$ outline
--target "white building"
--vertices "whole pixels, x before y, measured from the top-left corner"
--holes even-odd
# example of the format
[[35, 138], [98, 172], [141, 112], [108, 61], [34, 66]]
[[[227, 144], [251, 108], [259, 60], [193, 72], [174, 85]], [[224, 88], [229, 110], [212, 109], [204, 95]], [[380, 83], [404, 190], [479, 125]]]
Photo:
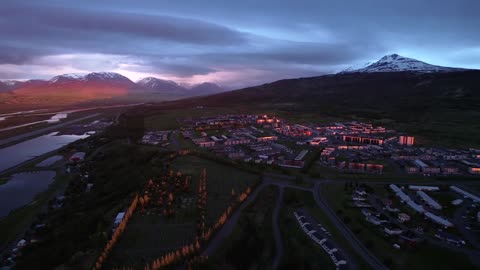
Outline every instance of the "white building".
[[413, 185], [409, 185], [409, 189], [411, 190], [418, 191], [439, 191], [439, 187], [435, 186], [421, 186]]
[[470, 193], [459, 188], [455, 186], [450, 186], [450, 189], [454, 191], [463, 195], [464, 197], [469, 198], [478, 203], [479, 201], [480, 203], [480, 198]]
[[417, 191], [417, 195], [419, 195], [428, 205], [434, 209], [439, 210], [443, 209], [442, 208], [442, 206], [436, 201], [427, 194], [425, 192], [421, 191]]
[[445, 227], [453, 227], [454, 225], [449, 221], [448, 220], [441, 217], [433, 214], [429, 212], [427, 212], [426, 211], [425, 216], [436, 223], [441, 225]]

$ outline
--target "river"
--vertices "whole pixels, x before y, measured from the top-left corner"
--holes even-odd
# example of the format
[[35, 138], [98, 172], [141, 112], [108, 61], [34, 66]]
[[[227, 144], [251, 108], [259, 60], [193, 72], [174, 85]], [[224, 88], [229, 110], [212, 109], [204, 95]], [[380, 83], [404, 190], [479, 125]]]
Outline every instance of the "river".
[[8, 182], [0, 186], [0, 218], [6, 216], [13, 210], [29, 203], [34, 199], [37, 194], [47, 189], [49, 185], [53, 182], [56, 174], [55, 171], [36, 171], [32, 172], [25, 172], [13, 174]]
[[54, 132], [49, 134], [41, 136], [7, 147], [0, 149], [0, 172], [33, 158], [52, 151], [75, 141], [89, 137], [90, 135], [86, 134], [82, 135], [61, 135], [57, 136], [58, 132]]

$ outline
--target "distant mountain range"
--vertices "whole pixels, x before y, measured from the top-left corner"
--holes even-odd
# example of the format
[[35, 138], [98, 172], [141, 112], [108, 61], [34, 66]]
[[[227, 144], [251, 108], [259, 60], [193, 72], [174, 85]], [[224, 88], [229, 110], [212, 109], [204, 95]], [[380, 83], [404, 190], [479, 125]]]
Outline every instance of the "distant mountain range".
[[198, 96], [206, 96], [185, 101], [212, 105], [245, 104], [296, 104], [316, 110], [320, 105], [325, 108], [342, 106], [344, 112], [353, 111], [362, 104], [361, 111], [366, 111], [371, 107], [386, 106], [385, 112], [394, 108], [410, 108], [402, 104], [393, 106], [402, 100], [419, 107], [421, 102], [427, 105], [438, 98], [450, 98], [463, 99], [470, 96], [476, 97], [479, 91], [480, 71], [437, 66], [395, 54], [382, 57], [376, 62], [357, 68], [350, 68], [339, 73], [308, 78], [282, 80], [271, 83], [229, 92], [216, 84], [208, 82], [192, 86], [188, 88], [173, 81], [150, 77], [134, 82], [118, 73], [106, 72], [96, 72], [85, 75], [67, 74], [57, 76], [48, 81], [32, 80], [23, 82], [15, 81], [0, 81], [0, 91], [4, 97], [0, 99], [4, 104], [34, 104], [39, 101], [45, 104], [62, 101], [58, 104], [69, 104], [84, 101], [117, 97], [136, 98], [136, 101], [143, 100], [153, 101], [174, 100]]
[[152, 77], [142, 79], [135, 83], [128, 78], [117, 73], [109, 72], [95, 72], [84, 75], [78, 74], [65, 74], [56, 76], [49, 80], [9, 81], [0, 81], [0, 92], [9, 92], [15, 95], [22, 96], [52, 97], [57, 96], [68, 97], [84, 99], [106, 98], [134, 94], [160, 94], [174, 99], [178, 98], [203, 95], [218, 93], [226, 90], [216, 84], [210, 82], [194, 85], [190, 88], [182, 86], [173, 81], [164, 80]]

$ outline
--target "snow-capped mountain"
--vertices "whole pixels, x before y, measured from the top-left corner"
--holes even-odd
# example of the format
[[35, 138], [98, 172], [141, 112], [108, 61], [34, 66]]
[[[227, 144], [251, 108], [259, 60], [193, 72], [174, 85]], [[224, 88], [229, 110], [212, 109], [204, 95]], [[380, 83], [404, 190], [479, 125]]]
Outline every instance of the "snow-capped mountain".
[[223, 92], [225, 91], [225, 89], [218, 85], [214, 83], [208, 82], [203, 82], [205, 83], [198, 84], [193, 86], [190, 90], [191, 92], [197, 94], [195, 95], [200, 95], [213, 94]]
[[133, 83], [126, 77], [117, 73], [109, 72], [95, 72], [87, 74], [77, 74], [75, 73], [65, 74], [53, 77], [49, 82], [51, 84], [63, 83], [76, 82], [103, 81], [113, 81], [122, 82], [129, 83], [127, 82]]
[[85, 76], [81, 74], [76, 74], [72, 73], [70, 74], [64, 74], [56, 76], [49, 80], [50, 85], [51, 84], [65, 82], [69, 82], [77, 80], [79, 80], [83, 81], [85, 78]]
[[165, 93], [177, 95], [182, 96], [193, 96], [211, 94], [218, 93], [226, 90], [214, 83], [209, 82], [205, 82], [200, 84], [193, 85], [190, 87], [181, 85], [173, 81], [169, 80], [164, 80], [153, 77], [149, 77], [141, 79], [137, 83], [137, 88], [140, 90], [144, 90]]
[[54, 77], [48, 81], [41, 81], [35, 80], [24, 82], [18, 87], [12, 90], [15, 95], [20, 96], [31, 96], [48, 98], [48, 99], [60, 97], [77, 101], [116, 97], [128, 95], [129, 91], [136, 86], [134, 82], [122, 75], [110, 72], [95, 72], [87, 74], [65, 74]]
[[353, 65], [345, 69], [338, 73], [345, 73], [358, 72], [356, 71], [362, 69], [372, 64], [372, 62], [366, 62], [368, 63]]
[[109, 81], [128, 82], [133, 83], [130, 79], [120, 74], [112, 72], [95, 72], [87, 74], [83, 78], [87, 81]]
[[5, 92], [10, 91], [16, 89], [19, 85], [23, 83], [23, 82], [11, 80], [7, 80], [3, 81], [0, 81], [0, 92]]
[[137, 82], [137, 86], [142, 89], [145, 90], [157, 91], [170, 92], [185, 92], [187, 89], [173, 81], [169, 80], [164, 80], [153, 77], [148, 77], [142, 79]]
[[347, 73], [364, 72], [368, 73], [379, 72], [413, 72], [422, 73], [445, 72], [449, 72], [462, 71], [466, 69], [457, 68], [445, 67], [433, 65], [414, 59], [401, 56], [397, 54], [393, 54], [391, 55], [387, 55], [383, 57], [378, 61], [371, 64], [365, 67], [357, 69], [348, 69], [341, 72], [342, 73]]

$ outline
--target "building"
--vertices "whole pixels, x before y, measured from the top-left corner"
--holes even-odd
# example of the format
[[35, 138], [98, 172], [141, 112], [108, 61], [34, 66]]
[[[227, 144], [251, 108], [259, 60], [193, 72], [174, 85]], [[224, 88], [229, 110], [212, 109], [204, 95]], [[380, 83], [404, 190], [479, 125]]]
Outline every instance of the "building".
[[200, 147], [202, 148], [206, 148], [215, 146], [215, 141], [209, 141], [208, 139], [204, 138], [195, 138], [197, 139], [192, 139], [193, 143], [194, 143]]
[[469, 167], [468, 170], [469, 173], [472, 174], [480, 174], [480, 167]]
[[479, 203], [480, 202], [480, 198], [470, 193], [459, 188], [455, 186], [450, 186], [450, 189], [456, 192], [461, 194], [462, 195], [466, 198], [467, 198], [471, 199], [477, 203]]
[[399, 222], [403, 223], [407, 222], [411, 220], [411, 218], [408, 214], [404, 213], [400, 213], [399, 215], [398, 213], [398, 218]]
[[403, 231], [399, 228], [394, 226], [387, 226], [384, 228], [384, 232], [389, 235], [398, 235], [402, 234]]
[[442, 206], [436, 201], [431, 197], [423, 191], [419, 190], [418, 192], [417, 190], [417, 195], [421, 197], [423, 201], [428, 204], [431, 208], [438, 210], [442, 210]]
[[375, 216], [371, 215], [366, 217], [366, 221], [367, 221], [373, 224], [378, 226], [379, 225], [380, 225], [386, 221], [381, 220]]
[[404, 166], [406, 172], [410, 174], [419, 173], [420, 171], [419, 167], [416, 166], [411, 164], [411, 163], [407, 161]]
[[366, 171], [370, 173], [382, 174], [383, 170], [383, 165], [381, 164], [372, 164], [368, 163], [370, 164], [366, 164]]
[[356, 188], [354, 192], [360, 196], [364, 196], [368, 194], [365, 189], [361, 188]]
[[441, 171], [440, 167], [430, 165], [423, 161], [419, 159], [416, 159], [414, 162], [420, 170], [422, 172], [426, 174], [439, 174]]
[[423, 241], [423, 239], [419, 238], [414, 232], [410, 231], [406, 231], [399, 235], [399, 237], [403, 242], [408, 244], [411, 246], [416, 246], [417, 244], [418, 243]]
[[372, 215], [371, 211], [367, 210], [369, 209], [363, 208], [361, 211], [362, 214], [366, 217], [367, 217]]
[[451, 166], [445, 166], [447, 165], [443, 166], [442, 165], [441, 170], [442, 174], [458, 174], [459, 172], [459, 168]]
[[452, 201], [451, 204], [455, 206], [458, 206], [462, 204], [463, 202], [463, 200], [461, 199], [456, 199]]
[[460, 246], [461, 246], [466, 244], [465, 241], [456, 236], [447, 233], [445, 232], [439, 231], [435, 233], [435, 237], [448, 243], [453, 245]]
[[85, 152], [77, 152], [73, 154], [69, 159], [69, 161], [74, 162], [80, 162], [84, 160], [85, 156]]
[[114, 223], [114, 227], [116, 227], [120, 224], [123, 219], [125, 215], [125, 212], [119, 212], [115, 218]]
[[413, 136], [409, 136], [401, 135], [403, 136], [399, 136], [399, 141], [398, 141], [400, 145], [405, 145], [410, 146], [414, 145], [414, 138]]
[[363, 163], [359, 163], [351, 162], [348, 164], [348, 168], [349, 170], [360, 171], [364, 171], [365, 169], [365, 164]]
[[302, 160], [284, 160], [283, 163], [281, 163], [278, 165], [284, 167], [297, 168], [303, 168], [305, 164], [306, 163]]
[[451, 222], [446, 219], [443, 218], [432, 213], [426, 211], [425, 216], [434, 222], [447, 228], [455, 226], [451, 223]]
[[344, 135], [341, 137], [343, 141], [357, 143], [369, 144], [378, 145], [383, 145], [384, 141], [384, 140], [380, 138], [370, 137], [352, 136], [348, 135]]
[[413, 185], [409, 185], [409, 189], [411, 190], [418, 191], [439, 191], [439, 187], [435, 186], [421, 186]]

